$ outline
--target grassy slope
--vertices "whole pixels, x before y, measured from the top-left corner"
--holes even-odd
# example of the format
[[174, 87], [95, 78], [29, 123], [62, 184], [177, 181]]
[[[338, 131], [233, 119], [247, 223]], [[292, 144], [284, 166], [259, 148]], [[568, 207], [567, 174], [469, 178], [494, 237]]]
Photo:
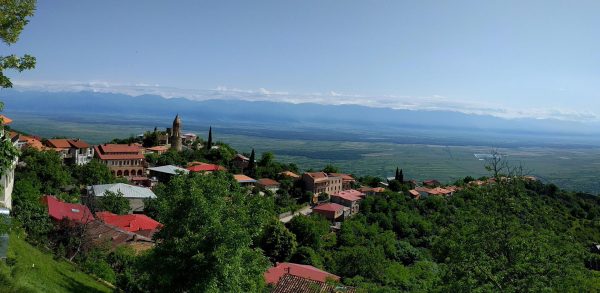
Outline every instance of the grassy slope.
[[[0, 292], [88, 292], [92, 293], [99, 292], [112, 292], [112, 289], [98, 282], [92, 277], [80, 271], [70, 263], [63, 261], [57, 261], [49, 254], [44, 253], [30, 245], [13, 233], [10, 238], [9, 251], [9, 258], [13, 258], [17, 263], [10, 267], [3, 263], [0, 263]], [[12, 284], [14, 288], [8, 289], [2, 282], [2, 275], [6, 273], [11, 274], [8, 278]]]

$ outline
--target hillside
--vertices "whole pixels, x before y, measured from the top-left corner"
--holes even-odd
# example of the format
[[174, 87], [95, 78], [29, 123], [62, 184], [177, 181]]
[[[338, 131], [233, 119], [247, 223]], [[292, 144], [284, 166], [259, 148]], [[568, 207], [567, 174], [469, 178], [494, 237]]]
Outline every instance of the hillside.
[[29, 244], [15, 234], [10, 238], [8, 263], [15, 262], [9, 266], [3, 262], [0, 262], [0, 292], [87, 292], [91, 293], [112, 292], [112, 289], [97, 281], [92, 277], [80, 271], [73, 265], [65, 261], [61, 261], [55, 260], [51, 254], [42, 252]]

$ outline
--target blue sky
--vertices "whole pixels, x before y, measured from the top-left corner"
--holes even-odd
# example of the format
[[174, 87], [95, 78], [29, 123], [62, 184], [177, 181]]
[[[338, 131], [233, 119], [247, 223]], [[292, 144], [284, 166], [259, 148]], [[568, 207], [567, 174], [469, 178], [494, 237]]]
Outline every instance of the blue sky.
[[453, 110], [509, 117], [553, 117], [572, 120], [599, 120], [600, 113], [600, 1], [254, 1], [72, 1], [39, 1], [37, 12], [22, 35], [20, 42], [10, 48], [2, 47], [2, 52], [31, 53], [38, 58], [37, 69], [19, 74], [11, 74], [21, 88], [49, 88], [55, 90], [89, 89], [130, 93], [153, 93], [202, 99], [215, 93], [236, 98], [276, 100], [296, 102], [351, 103], [382, 107]]

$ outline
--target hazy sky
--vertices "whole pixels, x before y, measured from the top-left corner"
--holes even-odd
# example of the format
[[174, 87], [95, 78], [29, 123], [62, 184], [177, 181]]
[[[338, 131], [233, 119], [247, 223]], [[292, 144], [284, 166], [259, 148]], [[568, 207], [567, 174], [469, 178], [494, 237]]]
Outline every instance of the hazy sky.
[[[8, 52], [31, 53], [38, 58], [37, 69], [19, 75], [11, 74], [20, 85], [60, 88], [109, 88], [116, 91], [164, 93], [168, 96], [192, 94], [196, 90], [216, 90], [222, 93], [241, 93], [260, 99], [341, 103], [348, 102], [384, 107], [447, 109], [511, 116], [556, 117], [575, 120], [600, 118], [600, 1], [332, 1], [328, 0], [310, 1], [132, 1], [71, 1], [38, 1], [37, 11], [18, 42]], [[207, 91], [197, 91], [194, 97], [201, 98]]]

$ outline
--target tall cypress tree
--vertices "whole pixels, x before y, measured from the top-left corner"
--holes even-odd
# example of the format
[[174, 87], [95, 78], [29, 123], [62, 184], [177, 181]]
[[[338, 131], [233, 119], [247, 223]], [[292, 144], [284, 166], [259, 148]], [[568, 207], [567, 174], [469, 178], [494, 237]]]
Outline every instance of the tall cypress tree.
[[401, 168], [398, 176], [398, 179], [397, 179], [400, 183], [404, 183], [404, 180], [403, 171]]
[[399, 168], [397, 167], [395, 172], [395, 176], [394, 179], [398, 181], [399, 179]]
[[256, 150], [252, 149], [251, 154], [249, 158], [248, 169], [248, 173], [251, 177], [255, 172], [255, 167], [256, 169], [255, 162], [255, 151]]
[[209, 150], [212, 148], [212, 127], [209, 127], [209, 131], [208, 138], [206, 145], [206, 149]]

